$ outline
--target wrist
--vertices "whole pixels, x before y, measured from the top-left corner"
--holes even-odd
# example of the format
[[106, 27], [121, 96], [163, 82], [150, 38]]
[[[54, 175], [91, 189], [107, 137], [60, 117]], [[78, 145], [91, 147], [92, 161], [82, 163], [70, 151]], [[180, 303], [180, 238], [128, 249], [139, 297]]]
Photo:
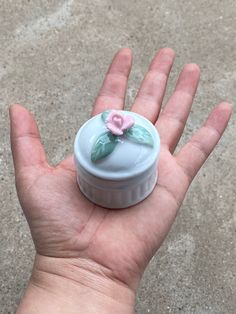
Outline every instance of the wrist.
[[47, 312], [67, 314], [68, 313], [82, 313], [86, 314], [95, 313], [119, 313], [128, 314], [133, 313], [135, 296], [135, 292], [131, 290], [128, 286], [109, 276], [108, 270], [94, 262], [83, 258], [55, 258], [36, 255], [34, 266], [31, 278], [27, 289], [17, 313], [43, 313]]

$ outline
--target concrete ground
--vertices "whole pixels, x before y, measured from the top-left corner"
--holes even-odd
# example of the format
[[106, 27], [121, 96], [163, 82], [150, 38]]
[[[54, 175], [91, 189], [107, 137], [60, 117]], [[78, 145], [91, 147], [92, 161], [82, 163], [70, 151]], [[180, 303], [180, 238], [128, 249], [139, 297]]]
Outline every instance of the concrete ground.
[[[55, 163], [72, 150], [73, 138], [80, 125], [87, 119], [97, 92], [111, 58], [118, 48], [126, 46], [132, 48], [135, 56], [127, 97], [127, 105], [131, 104], [140, 81], [147, 68], [150, 59], [159, 47], [170, 46], [177, 51], [177, 59], [171, 75], [167, 95], [173, 88], [179, 71], [184, 63], [195, 62], [199, 64], [202, 70], [201, 82], [182, 141], [185, 142], [200, 125], [214, 104], [224, 99], [236, 103], [236, 1], [204, 0], [195, 1], [153, 0], [140, 1], [132, 0], [52, 0], [16, 1], [0, 0], [0, 135], [0, 183], [0, 313], [13, 313], [16, 307], [30, 273], [34, 251], [28, 227], [17, 200], [14, 184], [14, 176], [9, 141], [8, 104], [15, 102], [22, 103], [36, 115], [43, 140], [51, 162]], [[168, 237], [159, 252], [152, 260], [145, 274], [138, 294], [136, 310], [137, 314], [150, 313], [196, 313], [200, 314], [235, 313], [236, 305], [236, 259], [235, 242], [236, 220], [236, 166], [235, 115], [230, 124], [223, 138], [215, 151], [194, 181], [177, 219]]]

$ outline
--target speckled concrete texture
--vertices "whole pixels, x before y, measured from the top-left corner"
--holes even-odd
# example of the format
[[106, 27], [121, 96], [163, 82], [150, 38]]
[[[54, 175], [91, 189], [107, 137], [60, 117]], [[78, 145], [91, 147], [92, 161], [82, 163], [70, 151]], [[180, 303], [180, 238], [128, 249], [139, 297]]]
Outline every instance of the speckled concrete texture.
[[[185, 142], [200, 125], [214, 104], [224, 99], [236, 103], [236, 1], [204, 0], [195, 1], [173, 0], [148, 0], [144, 1], [130, 0], [54, 0], [50, 1], [44, 0], [1, 0], [0, 9], [0, 181], [0, 313], [14, 313], [16, 307], [30, 273], [34, 251], [28, 227], [18, 203], [14, 185], [14, 176], [9, 141], [8, 105], [14, 102], [22, 103], [34, 113], [38, 121], [43, 141], [51, 162], [56, 163], [72, 150], [74, 136], [77, 130], [88, 117], [90, 110], [111, 58], [118, 48], [128, 46], [134, 50], [134, 65], [131, 75], [127, 97], [127, 106], [131, 104], [139, 84], [147, 68], [150, 59], [159, 48], [169, 46], [176, 50], [177, 58], [170, 79], [167, 95], [171, 92], [179, 71], [184, 63], [195, 62], [199, 64], [202, 70], [201, 82], [181, 144]], [[235, 246], [236, 224], [236, 166], [235, 116], [233, 116], [226, 133], [215, 151], [194, 181], [177, 219], [168, 237], [159, 252], [152, 260], [144, 276], [137, 299], [136, 313], [181, 313], [214, 314], [235, 313], [236, 305], [236, 251]]]

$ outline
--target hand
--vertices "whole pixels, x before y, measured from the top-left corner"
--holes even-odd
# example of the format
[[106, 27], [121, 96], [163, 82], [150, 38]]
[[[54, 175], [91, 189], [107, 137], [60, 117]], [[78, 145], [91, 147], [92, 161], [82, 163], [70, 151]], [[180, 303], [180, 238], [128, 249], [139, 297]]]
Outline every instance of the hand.
[[[174, 59], [174, 52], [167, 48], [159, 51], [153, 60], [137, 94], [132, 110], [144, 116], [157, 126], [161, 140], [161, 147], [158, 183], [150, 196], [140, 203], [130, 208], [119, 210], [106, 209], [93, 204], [84, 197], [79, 190], [76, 181], [76, 172], [72, 156], [68, 157], [55, 167], [49, 165], [41, 142], [38, 129], [35, 121], [31, 114], [23, 107], [19, 105], [14, 105], [10, 108], [12, 149], [14, 161], [17, 191], [20, 202], [30, 227], [37, 254], [35, 266], [52, 264], [62, 261], [68, 265], [74, 265], [77, 269], [84, 269], [88, 273], [93, 273], [126, 287], [135, 292], [143, 272], [149, 261], [164, 240], [176, 216], [190, 183], [217, 143], [223, 133], [231, 114], [231, 105], [224, 102], [215, 107], [202, 127], [174, 157], [173, 153], [182, 134], [198, 84], [200, 71], [197, 65], [189, 64], [184, 67], [180, 75], [174, 91], [164, 108], [160, 111], [168, 78]], [[109, 108], [118, 109], [123, 109], [128, 77], [131, 68], [132, 58], [130, 49], [122, 49], [115, 56], [109, 69], [93, 109], [93, 116]]]

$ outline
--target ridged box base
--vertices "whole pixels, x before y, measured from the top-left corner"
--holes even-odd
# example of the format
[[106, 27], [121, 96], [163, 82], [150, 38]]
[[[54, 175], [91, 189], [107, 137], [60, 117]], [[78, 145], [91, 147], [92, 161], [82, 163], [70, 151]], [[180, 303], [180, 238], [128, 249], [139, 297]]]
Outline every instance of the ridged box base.
[[156, 184], [157, 180], [157, 175], [156, 164], [153, 167], [141, 175], [135, 178], [133, 178], [127, 181], [122, 181], [102, 180], [98, 178], [85, 173], [80, 167], [79, 171], [79, 175], [77, 176], [77, 180], [81, 191], [90, 201], [103, 207], [111, 208], [115, 209], [129, 207], [138, 203], [145, 199], [153, 190]]

